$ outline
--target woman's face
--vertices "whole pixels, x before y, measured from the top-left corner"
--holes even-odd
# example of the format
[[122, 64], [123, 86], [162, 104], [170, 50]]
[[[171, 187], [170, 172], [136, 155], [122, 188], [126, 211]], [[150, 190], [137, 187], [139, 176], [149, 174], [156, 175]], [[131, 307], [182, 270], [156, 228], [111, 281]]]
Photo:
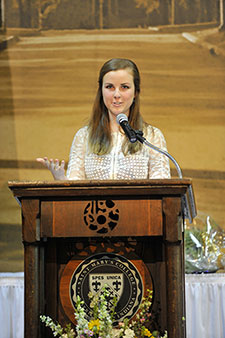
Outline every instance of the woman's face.
[[106, 107], [107, 107], [110, 119], [111, 120], [116, 118], [118, 114], [123, 113], [129, 116], [129, 111], [134, 99], [135, 95], [135, 88], [133, 78], [132, 70], [128, 69], [122, 69], [114, 71], [111, 71], [105, 74], [103, 78], [102, 90], [103, 100]]

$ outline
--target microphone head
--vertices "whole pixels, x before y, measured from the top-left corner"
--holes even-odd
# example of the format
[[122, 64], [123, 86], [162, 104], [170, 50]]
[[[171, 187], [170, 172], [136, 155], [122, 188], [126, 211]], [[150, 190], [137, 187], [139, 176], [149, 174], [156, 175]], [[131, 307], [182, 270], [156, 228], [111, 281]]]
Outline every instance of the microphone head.
[[125, 114], [121, 113], [122, 114], [118, 114], [116, 120], [118, 124], [122, 123], [123, 122], [128, 122], [128, 118]]

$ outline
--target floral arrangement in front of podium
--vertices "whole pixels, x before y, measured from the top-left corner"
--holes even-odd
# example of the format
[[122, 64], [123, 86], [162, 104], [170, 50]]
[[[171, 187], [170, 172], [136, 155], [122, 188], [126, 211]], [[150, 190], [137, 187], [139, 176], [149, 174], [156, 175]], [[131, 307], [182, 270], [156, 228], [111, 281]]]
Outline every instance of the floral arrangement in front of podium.
[[122, 322], [119, 323], [117, 327], [114, 327], [113, 322], [117, 301], [116, 297], [113, 301], [113, 304], [109, 311], [107, 303], [107, 298], [110, 295], [105, 287], [101, 294], [92, 295], [90, 292], [89, 297], [91, 301], [90, 306], [92, 310], [91, 318], [87, 318], [83, 305], [83, 301], [78, 297], [77, 298], [75, 316], [77, 324], [74, 330], [69, 323], [64, 329], [60, 324], [55, 324], [53, 320], [50, 317], [42, 315], [40, 317], [43, 323], [52, 330], [54, 337], [69, 338], [87, 338], [91, 337], [96, 338], [140, 338], [144, 337], [157, 338], [167, 338], [167, 332], [165, 332], [163, 336], [157, 331], [152, 332], [147, 328], [151, 324], [152, 318], [151, 313], [149, 312], [152, 302], [152, 291], [147, 290], [147, 296], [143, 298], [139, 311], [136, 316], [135, 320], [131, 321], [131, 323], [126, 319]]

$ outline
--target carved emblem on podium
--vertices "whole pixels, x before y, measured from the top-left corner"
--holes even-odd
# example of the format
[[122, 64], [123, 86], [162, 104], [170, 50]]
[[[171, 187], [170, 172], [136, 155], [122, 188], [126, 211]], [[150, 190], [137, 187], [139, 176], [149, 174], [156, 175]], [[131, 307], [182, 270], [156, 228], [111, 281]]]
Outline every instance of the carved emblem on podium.
[[[72, 322], [75, 322], [74, 313], [75, 306], [78, 294], [84, 302], [84, 309], [87, 316], [91, 315], [90, 300], [87, 294], [91, 291], [94, 294], [100, 294], [105, 286], [110, 294], [108, 301], [109, 310], [113, 303], [113, 299], [116, 295], [118, 302], [115, 311], [114, 325], [126, 318], [130, 319], [134, 317], [138, 310], [142, 300], [144, 290], [147, 282], [148, 288], [152, 289], [152, 283], [151, 278], [143, 262], [137, 256], [137, 260], [130, 261], [126, 257], [113, 253], [104, 252], [106, 253], [97, 253], [80, 262], [79, 263], [72, 259], [67, 265], [62, 276], [61, 281], [60, 292], [61, 302], [65, 312]], [[66, 293], [65, 286], [67, 285], [67, 291]]]
[[111, 200], [103, 200], [105, 201], [93, 200], [95, 201], [88, 202], [88, 203], [84, 210], [84, 220], [85, 224], [89, 227], [89, 229], [94, 231], [100, 234], [104, 234], [109, 232], [113, 230], [117, 225], [119, 218], [119, 211], [115, 204], [116, 203]]
[[115, 312], [116, 312], [115, 319], [116, 321], [120, 321], [125, 317], [130, 318], [134, 316], [138, 309], [142, 299], [143, 291], [143, 285], [141, 276], [135, 266], [128, 260], [124, 257], [119, 255], [107, 253], [101, 253], [90, 257], [81, 263], [75, 271], [72, 277], [70, 285], [70, 293], [72, 305], [75, 307], [76, 300], [78, 295], [83, 299], [86, 313], [88, 316], [90, 312], [90, 301], [88, 295], [89, 291], [96, 293], [101, 293], [104, 286], [106, 286], [110, 294], [108, 305], [110, 307], [114, 296], [117, 296], [118, 303]]

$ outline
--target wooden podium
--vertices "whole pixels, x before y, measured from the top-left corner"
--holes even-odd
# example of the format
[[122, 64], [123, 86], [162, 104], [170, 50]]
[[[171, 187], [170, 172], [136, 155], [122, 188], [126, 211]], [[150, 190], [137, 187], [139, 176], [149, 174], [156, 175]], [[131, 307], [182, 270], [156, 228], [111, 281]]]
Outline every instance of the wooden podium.
[[[62, 285], [61, 281], [64, 277], [64, 271], [68, 269], [68, 263], [73, 259], [79, 263], [95, 253], [106, 252], [116, 253], [139, 258], [147, 268], [152, 278], [154, 291], [153, 311], [158, 314], [158, 321], [161, 329], [167, 329], [169, 338], [186, 338], [185, 321], [184, 254], [182, 204], [182, 198], [186, 195], [192, 184], [190, 179], [166, 179], [164, 180], [114, 181], [84, 181], [22, 182], [9, 181], [9, 187], [22, 207], [22, 234], [25, 255], [24, 260], [25, 284], [25, 338], [39, 338], [50, 337], [49, 333], [40, 322], [40, 314], [48, 315], [63, 324], [70, 322], [68, 313], [70, 305], [60, 295]], [[108, 213], [104, 217], [103, 211]]]

